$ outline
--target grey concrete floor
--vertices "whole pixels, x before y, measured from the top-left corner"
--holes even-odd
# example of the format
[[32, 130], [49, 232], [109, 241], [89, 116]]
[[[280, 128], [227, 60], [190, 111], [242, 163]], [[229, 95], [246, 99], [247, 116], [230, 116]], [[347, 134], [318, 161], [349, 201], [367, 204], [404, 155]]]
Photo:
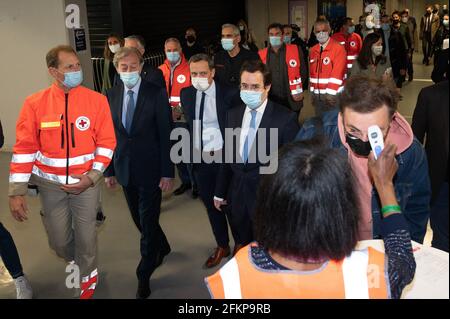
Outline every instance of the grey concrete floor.
[[[166, 193], [162, 203], [161, 224], [172, 246], [172, 252], [165, 260], [162, 266], [156, 270], [151, 279], [152, 298], [210, 298], [202, 279], [219, 269], [205, 270], [201, 267], [215, 244], [205, 210], [199, 199], [193, 201], [187, 193], [176, 197]], [[100, 227], [98, 237], [99, 281], [94, 298], [134, 298], [137, 286], [135, 271], [139, 258], [139, 234], [131, 219], [122, 191], [119, 188], [113, 191], [104, 189], [103, 194], [103, 208], [107, 218], [105, 224]], [[29, 220], [23, 223], [15, 222], [10, 215], [7, 201], [8, 171], [11, 154], [3, 152], [0, 156], [0, 206], [0, 219], [13, 236], [20, 254], [25, 273], [31, 281], [35, 294], [35, 298], [70, 298], [74, 295], [65, 286], [66, 275], [65, 270], [66, 264], [49, 249], [46, 234], [39, 215], [40, 204], [38, 198], [28, 198], [30, 213]], [[430, 75], [433, 67], [420, 65], [422, 56], [415, 54], [415, 81], [406, 84], [402, 90], [403, 98], [398, 109], [410, 121], [420, 89], [431, 84]], [[0, 299], [15, 298], [14, 283], [1, 273], [2, 264], [0, 260]], [[307, 95], [301, 117], [301, 123], [306, 118], [311, 117], [314, 112]], [[425, 242], [430, 242], [430, 231]]]

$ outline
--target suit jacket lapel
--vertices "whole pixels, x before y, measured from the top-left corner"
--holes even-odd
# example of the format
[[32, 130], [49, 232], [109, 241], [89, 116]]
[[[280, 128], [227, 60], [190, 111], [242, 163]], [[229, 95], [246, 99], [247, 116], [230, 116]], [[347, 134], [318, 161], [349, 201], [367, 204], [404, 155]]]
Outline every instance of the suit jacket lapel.
[[143, 109], [146, 96], [145, 83], [143, 79], [141, 80], [141, 85], [140, 85], [137, 98], [136, 105], [131, 128], [131, 134], [135, 131], [138, 120]]
[[122, 81], [119, 81], [119, 82], [116, 87], [116, 92], [115, 90], [116, 98], [111, 102], [115, 104], [114, 107], [116, 111], [118, 122], [119, 130], [123, 132], [121, 133], [127, 134], [127, 132], [122, 122], [123, 102], [124, 100], [125, 88]]
[[223, 94], [221, 86], [216, 82], [216, 109], [218, 122], [221, 129], [221, 132], [224, 127], [226, 112], [225, 107], [223, 103]]
[[[271, 123], [273, 107], [272, 101], [268, 100], [267, 104], [265, 109], [259, 126], [258, 129], [265, 129], [266, 137], [266, 155], [267, 153], [267, 147], [269, 144], [270, 136], [270, 132], [269, 128], [271, 127]], [[251, 148], [251, 152], [255, 152], [255, 153], [257, 157], [257, 161], [259, 161], [258, 156], [258, 150], [260, 146], [258, 145], [259, 137], [259, 131], [257, 131], [254, 142], [253, 143]]]

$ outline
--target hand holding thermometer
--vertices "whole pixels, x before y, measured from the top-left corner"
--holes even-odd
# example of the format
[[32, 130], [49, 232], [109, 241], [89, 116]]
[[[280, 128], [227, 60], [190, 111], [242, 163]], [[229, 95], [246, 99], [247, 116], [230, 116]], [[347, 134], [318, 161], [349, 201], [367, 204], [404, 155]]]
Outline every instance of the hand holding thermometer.
[[376, 159], [377, 159], [381, 153], [384, 148], [383, 134], [382, 134], [381, 130], [377, 125], [373, 125], [368, 128], [368, 136], [371, 147], [374, 153], [375, 160]]

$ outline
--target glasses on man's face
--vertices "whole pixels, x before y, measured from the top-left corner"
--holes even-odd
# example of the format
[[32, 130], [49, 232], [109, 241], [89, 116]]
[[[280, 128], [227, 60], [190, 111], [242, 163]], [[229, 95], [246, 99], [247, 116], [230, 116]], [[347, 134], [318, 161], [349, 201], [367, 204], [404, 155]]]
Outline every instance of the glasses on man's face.
[[263, 89], [263, 87], [261, 85], [257, 84], [251, 84], [241, 83], [240, 85], [240, 89], [242, 90], [255, 91], [259, 91]]

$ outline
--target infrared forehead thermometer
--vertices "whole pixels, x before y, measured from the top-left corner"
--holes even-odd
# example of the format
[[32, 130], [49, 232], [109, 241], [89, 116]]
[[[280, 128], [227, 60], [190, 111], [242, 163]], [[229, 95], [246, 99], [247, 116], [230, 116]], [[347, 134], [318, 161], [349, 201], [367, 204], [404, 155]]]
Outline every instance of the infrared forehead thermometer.
[[374, 153], [374, 156], [376, 160], [380, 155], [384, 147], [383, 135], [380, 128], [376, 125], [375, 125], [368, 127], [368, 136], [371, 147]]

